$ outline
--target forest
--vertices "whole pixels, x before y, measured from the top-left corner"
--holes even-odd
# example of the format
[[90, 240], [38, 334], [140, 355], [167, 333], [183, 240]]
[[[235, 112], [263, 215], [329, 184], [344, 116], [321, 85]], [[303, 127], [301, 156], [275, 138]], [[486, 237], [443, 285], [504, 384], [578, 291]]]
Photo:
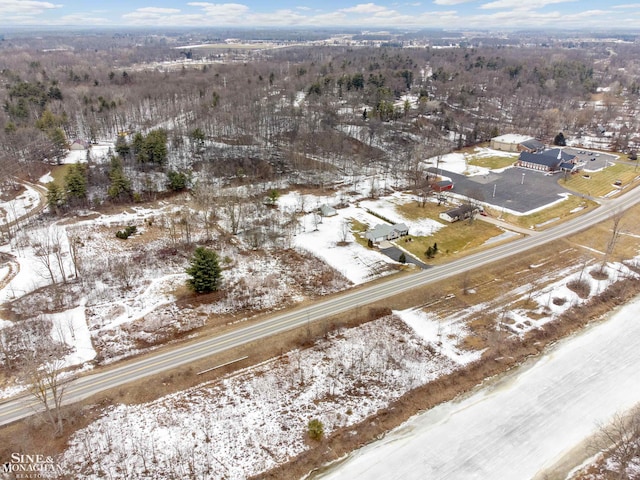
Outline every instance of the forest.
[[48, 36], [47, 48], [38, 48], [22, 37], [0, 43], [0, 157], [3, 170], [17, 176], [43, 171], [46, 163], [57, 163], [74, 140], [114, 143], [113, 160], [121, 163], [131, 187], [110, 187], [114, 163], [90, 164], [85, 174], [88, 188], [83, 195], [72, 194], [64, 203], [67, 207], [146, 198], [183, 184], [164, 177], [178, 173], [194, 180], [200, 177], [255, 181], [296, 177], [294, 183], [318, 184], [332, 180], [332, 174], [355, 174], [373, 166], [402, 177], [411, 176], [411, 161], [483, 142], [501, 133], [528, 134], [548, 143], [561, 131], [568, 138], [587, 134], [604, 124], [611, 133], [611, 150], [626, 152], [635, 146], [637, 128], [635, 110], [640, 89], [636, 45], [630, 42], [594, 42], [590, 48], [500, 46], [445, 48], [362, 47], [298, 45], [283, 48], [247, 50], [193, 48], [189, 50], [175, 48], [177, 39], [139, 33], [134, 35]]

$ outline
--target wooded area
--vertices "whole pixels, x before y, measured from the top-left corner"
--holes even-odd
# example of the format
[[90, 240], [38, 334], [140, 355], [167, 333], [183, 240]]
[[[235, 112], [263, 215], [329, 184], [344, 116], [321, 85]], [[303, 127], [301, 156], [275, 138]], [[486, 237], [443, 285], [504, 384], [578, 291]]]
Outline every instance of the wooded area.
[[[113, 187], [114, 165], [89, 165], [86, 202], [132, 201], [134, 192], [144, 198], [170, 188], [188, 186], [175, 173], [203, 178], [219, 177], [227, 181], [288, 179], [296, 183], [321, 185], [343, 175], [357, 175], [371, 166], [403, 183], [416, 176], [415, 161], [464, 146], [473, 145], [504, 133], [528, 134], [550, 144], [560, 131], [568, 140], [606, 128], [612, 150], [630, 151], [637, 141], [636, 107], [639, 93], [637, 46], [630, 42], [595, 42], [574, 48], [564, 43], [535, 43], [528, 46], [459, 46], [455, 48], [402, 48], [398, 46], [361, 47], [304, 45], [244, 52], [232, 50], [175, 49], [175, 38], [138, 32], [123, 36], [105, 32], [94, 36], [48, 36], [45, 49], [41, 40], [7, 39], [0, 43], [1, 69], [0, 155], [3, 171], [21, 175], [42, 171], [42, 163], [60, 161], [71, 142], [113, 142], [131, 186]], [[175, 175], [168, 181], [161, 174]]]

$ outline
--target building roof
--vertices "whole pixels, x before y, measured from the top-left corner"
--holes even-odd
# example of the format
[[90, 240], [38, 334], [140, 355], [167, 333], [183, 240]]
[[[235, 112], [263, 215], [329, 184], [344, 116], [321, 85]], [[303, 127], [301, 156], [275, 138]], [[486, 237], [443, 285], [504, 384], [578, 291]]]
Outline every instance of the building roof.
[[463, 204], [459, 206], [445, 212], [443, 212], [451, 218], [461, 217], [475, 210], [479, 210], [481, 208], [476, 205], [468, 204]]
[[530, 140], [534, 140], [532, 137], [523, 135], [515, 134], [507, 134], [492, 138], [492, 140], [500, 142], [515, 144], [519, 144]]
[[539, 150], [544, 148], [544, 143], [532, 138], [523, 142], [520, 142], [520, 144], [529, 149], [534, 150]]
[[365, 238], [373, 240], [377, 238], [387, 238], [393, 231], [402, 232], [408, 231], [408, 227], [403, 223], [399, 223], [394, 225], [384, 224], [378, 224], [372, 229], [365, 233]]
[[324, 204], [320, 207], [320, 211], [323, 216], [332, 216], [337, 214], [337, 211], [332, 207], [326, 204]]
[[561, 149], [556, 148], [537, 153], [521, 152], [519, 157], [521, 161], [546, 166], [552, 168], [557, 168], [563, 163], [570, 163], [576, 156], [568, 154]]

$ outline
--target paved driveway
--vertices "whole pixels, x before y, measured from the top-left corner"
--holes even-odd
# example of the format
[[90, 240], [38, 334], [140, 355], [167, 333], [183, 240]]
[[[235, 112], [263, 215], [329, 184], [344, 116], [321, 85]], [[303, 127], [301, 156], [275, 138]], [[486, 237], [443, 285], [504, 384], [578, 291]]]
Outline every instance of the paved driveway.
[[[451, 178], [454, 183], [453, 192], [470, 197], [493, 206], [498, 209], [507, 209], [521, 213], [525, 213], [545, 206], [558, 200], [561, 194], [569, 192], [558, 184], [561, 174], [548, 175], [542, 172], [516, 167], [506, 169], [500, 173], [492, 172], [486, 175], [467, 176], [438, 169], [439, 174]], [[434, 167], [428, 170], [435, 172]]]

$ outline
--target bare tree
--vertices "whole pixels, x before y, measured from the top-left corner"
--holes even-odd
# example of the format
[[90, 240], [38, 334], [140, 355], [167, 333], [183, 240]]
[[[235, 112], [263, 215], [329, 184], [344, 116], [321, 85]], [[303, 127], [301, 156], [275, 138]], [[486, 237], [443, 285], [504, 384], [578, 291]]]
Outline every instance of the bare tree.
[[73, 236], [69, 238], [69, 252], [73, 267], [74, 271], [74, 275], [77, 280], [79, 278], [80, 260], [80, 256], [79, 249], [82, 244], [81, 239], [77, 236]]
[[56, 276], [54, 270], [54, 265], [52, 257], [54, 250], [54, 246], [51, 238], [47, 233], [37, 235], [30, 239], [31, 246], [34, 248], [35, 257], [46, 269], [52, 284], [56, 285]]
[[340, 227], [340, 242], [343, 244], [347, 244], [348, 242], [350, 230], [350, 224], [348, 220], [344, 219]]
[[603, 270], [609, 258], [612, 254], [618, 239], [621, 232], [621, 222], [624, 216], [625, 211], [617, 211], [612, 218], [612, 222], [611, 237], [609, 238], [601, 266]]
[[225, 213], [227, 214], [230, 224], [231, 232], [233, 235], [237, 235], [243, 223], [244, 219], [244, 210], [243, 205], [241, 201], [238, 197], [233, 197], [225, 206]]
[[44, 413], [48, 421], [54, 429], [54, 436], [60, 436], [63, 431], [62, 414], [61, 407], [66, 384], [59, 376], [65, 363], [61, 359], [53, 359], [41, 366], [33, 365], [30, 372], [31, 393], [40, 403], [44, 409]]
[[607, 464], [616, 467], [615, 479], [622, 480], [631, 479], [632, 477], [628, 475], [627, 470], [631, 463], [638, 460], [640, 456], [640, 407], [636, 406], [628, 415], [616, 414], [611, 422], [607, 425], [601, 426], [595, 440], [593, 447], [598, 452], [603, 452], [605, 457], [609, 459]]

